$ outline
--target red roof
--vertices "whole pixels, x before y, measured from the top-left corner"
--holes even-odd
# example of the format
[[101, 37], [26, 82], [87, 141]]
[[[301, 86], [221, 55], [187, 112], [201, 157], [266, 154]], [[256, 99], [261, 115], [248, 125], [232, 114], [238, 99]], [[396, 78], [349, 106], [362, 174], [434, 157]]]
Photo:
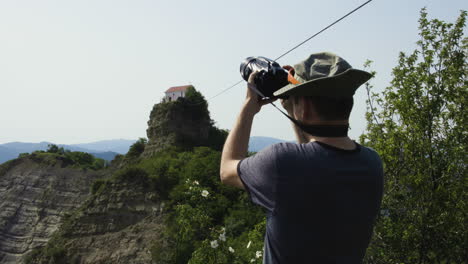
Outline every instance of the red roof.
[[192, 87], [192, 85], [186, 85], [184, 86], [178, 86], [169, 88], [165, 93], [174, 92], [185, 91], [190, 87]]

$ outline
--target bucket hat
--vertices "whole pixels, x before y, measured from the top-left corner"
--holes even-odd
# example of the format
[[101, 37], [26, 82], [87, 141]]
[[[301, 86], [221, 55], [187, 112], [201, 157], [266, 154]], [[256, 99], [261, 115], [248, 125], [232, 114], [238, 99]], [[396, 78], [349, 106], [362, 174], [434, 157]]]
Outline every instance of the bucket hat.
[[274, 92], [274, 96], [285, 96], [289, 95], [308, 96], [317, 96], [342, 97], [353, 96], [357, 88], [369, 80], [373, 76], [365, 71], [352, 68], [350, 64], [342, 58], [330, 52], [313, 53], [305, 60], [295, 65], [294, 68], [295, 72], [294, 77], [300, 84], [289, 84]]

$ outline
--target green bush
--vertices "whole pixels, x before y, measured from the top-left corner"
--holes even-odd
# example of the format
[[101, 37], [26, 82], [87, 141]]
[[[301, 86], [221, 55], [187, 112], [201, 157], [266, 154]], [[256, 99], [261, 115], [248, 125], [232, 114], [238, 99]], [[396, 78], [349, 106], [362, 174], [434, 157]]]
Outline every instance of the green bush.
[[[172, 188], [165, 191], [169, 193], [169, 205], [164, 238], [167, 243], [155, 242], [153, 246], [153, 260], [158, 263], [242, 263], [249, 262], [254, 255], [255, 262], [262, 258], [255, 258], [256, 251], [261, 250], [263, 243], [263, 231], [256, 231], [255, 226], [264, 224], [265, 217], [261, 209], [251, 204], [245, 191], [229, 187], [221, 184], [219, 177], [220, 152], [206, 147], [199, 147], [190, 152], [159, 154], [154, 158], [140, 162], [140, 166], [146, 169], [151, 176], [160, 179], [171, 179]], [[216, 239], [219, 246], [216, 250], [211, 247], [211, 242], [221, 235], [219, 230], [223, 230], [226, 241]], [[248, 249], [242, 250], [249, 242], [250, 238], [256, 240], [251, 242], [252, 246]], [[238, 249], [239, 253], [234, 254], [229, 251], [229, 246]], [[259, 236], [252, 236], [253, 232], [257, 232]]]
[[49, 144], [47, 149], [46, 152], [51, 153], [64, 154], [65, 152], [64, 148], [62, 147], [59, 148], [57, 145], [53, 144]]
[[108, 184], [109, 180], [103, 179], [98, 179], [94, 181], [91, 186], [91, 194], [96, 194], [100, 192], [104, 189], [105, 185]]
[[20, 153], [18, 156], [18, 158], [24, 158], [29, 156], [31, 154], [27, 153]]
[[46, 257], [49, 259], [49, 263], [51, 264], [55, 264], [64, 263], [66, 252], [65, 248], [62, 247], [64, 246], [57, 246], [55, 247], [48, 247], [45, 252]]
[[126, 155], [127, 158], [134, 159], [140, 157], [140, 155], [144, 152], [146, 144], [147, 144], [147, 139], [143, 138], [139, 138], [135, 143], [131, 145], [127, 154]]
[[2, 176], [12, 168], [18, 164], [19, 164], [19, 159], [14, 159], [5, 162], [1, 164], [0, 165], [0, 177]]
[[148, 181], [148, 173], [144, 170], [140, 168], [136, 167], [130, 167], [121, 170], [115, 174], [114, 179], [121, 181], [136, 183], [141, 183], [146, 184]]
[[44, 259], [48, 259], [46, 263], [51, 264], [55, 264], [68, 263], [66, 260], [66, 251], [64, 247], [60, 245], [60, 246], [54, 244], [54, 245], [47, 246], [44, 248], [37, 248], [23, 258], [23, 263], [28, 264], [37, 264], [40, 259], [42, 264], [45, 262]]
[[190, 107], [191, 111], [197, 115], [193, 116], [194, 120], [202, 119], [210, 116], [208, 109], [208, 104], [204, 96], [199, 92], [198, 92], [193, 86], [188, 88], [186, 93], [185, 98], [180, 98], [183, 100], [187, 102], [183, 106]]
[[90, 168], [93, 170], [98, 170], [104, 168], [106, 165], [106, 161], [103, 159], [98, 158], [94, 158], [94, 160]]
[[146, 171], [150, 177], [155, 189], [162, 198], [167, 199], [173, 187], [179, 182], [179, 177], [180, 169], [183, 165], [183, 160], [178, 158], [178, 153], [170, 149], [160, 153], [149, 159], [143, 160], [138, 164], [138, 167]]
[[369, 96], [367, 118], [368, 122], [367, 133], [360, 138], [362, 143], [375, 149], [381, 156], [385, 169], [385, 191], [382, 203], [382, 211], [377, 220], [374, 235], [366, 256], [366, 263], [466, 263], [467, 255], [466, 215], [468, 211], [466, 175], [468, 175], [467, 168], [468, 116], [465, 108], [468, 96], [466, 73], [468, 66], [468, 38], [464, 36], [467, 11], [462, 11], [455, 23], [449, 23], [436, 19], [429, 20], [425, 9], [422, 9], [420, 20], [420, 39], [415, 50], [407, 54], [400, 53], [398, 64], [393, 70], [393, 81], [381, 94], [370, 93], [370, 84], [367, 88]]

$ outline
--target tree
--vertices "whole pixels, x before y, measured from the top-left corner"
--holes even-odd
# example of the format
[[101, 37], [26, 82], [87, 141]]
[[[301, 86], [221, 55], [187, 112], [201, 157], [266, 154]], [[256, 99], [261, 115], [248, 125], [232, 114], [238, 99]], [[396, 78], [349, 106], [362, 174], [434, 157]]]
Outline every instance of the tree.
[[185, 105], [189, 107], [190, 111], [192, 111], [196, 114], [192, 117], [195, 119], [203, 119], [210, 116], [210, 114], [208, 108], [208, 104], [204, 96], [192, 86], [187, 89], [185, 97], [186, 104]]
[[57, 145], [53, 144], [48, 144], [48, 150], [47, 148], [46, 152], [51, 153], [64, 154], [65, 152], [64, 148], [62, 147], [59, 148]]
[[366, 134], [360, 137], [362, 143], [375, 149], [381, 156], [384, 163], [385, 175], [385, 190], [381, 213], [376, 224], [374, 236], [366, 256], [367, 263], [462, 263], [466, 260], [467, 234], [464, 227], [468, 210], [466, 192], [468, 125], [466, 106], [467, 100], [467, 64], [468, 41], [463, 32], [466, 19], [466, 11], [462, 11], [456, 22], [452, 24], [435, 19], [429, 20], [425, 9], [421, 9], [419, 24], [420, 39], [417, 43], [417, 49], [410, 54], [400, 53], [398, 65], [393, 69], [393, 81], [382, 93], [369, 95], [367, 118], [368, 124]]
[[147, 139], [145, 138], [139, 138], [135, 143], [131, 145], [127, 154], [127, 157], [132, 158], [138, 158], [144, 151], [147, 143]]

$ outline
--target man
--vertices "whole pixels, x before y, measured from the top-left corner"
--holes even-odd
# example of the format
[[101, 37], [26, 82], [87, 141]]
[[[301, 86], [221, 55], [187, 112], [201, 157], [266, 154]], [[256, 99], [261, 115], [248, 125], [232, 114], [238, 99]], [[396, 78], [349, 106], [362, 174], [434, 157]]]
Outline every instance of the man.
[[[220, 175], [223, 183], [247, 190], [252, 202], [266, 208], [267, 218], [265, 241], [264, 263], [301, 263], [344, 263], [348, 264], [361, 263], [370, 240], [374, 221], [380, 206], [383, 186], [383, 172], [381, 160], [375, 151], [359, 145], [347, 136], [349, 114], [352, 108], [354, 91], [371, 77], [369, 73], [354, 69], [343, 59], [331, 53], [316, 53], [289, 70], [301, 84], [291, 84], [276, 91], [275, 96], [290, 96], [281, 103], [292, 119], [298, 143], [282, 143], [273, 145], [251, 157], [246, 158], [252, 122], [254, 117], [267, 102], [259, 101], [257, 96], [251, 89], [247, 89], [247, 96], [237, 120], [225, 143], [221, 161]], [[253, 85], [254, 76], [249, 77], [249, 86]]]

